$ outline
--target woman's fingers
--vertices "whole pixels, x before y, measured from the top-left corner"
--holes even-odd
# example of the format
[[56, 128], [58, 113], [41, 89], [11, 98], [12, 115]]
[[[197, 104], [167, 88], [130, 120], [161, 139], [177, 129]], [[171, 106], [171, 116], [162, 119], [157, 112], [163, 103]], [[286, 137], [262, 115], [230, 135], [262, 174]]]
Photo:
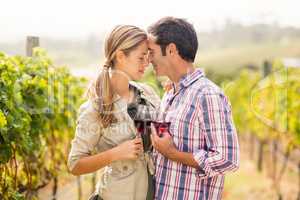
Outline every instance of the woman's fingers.
[[134, 144], [141, 144], [142, 143], [142, 139], [140, 138], [136, 138], [133, 140]]
[[155, 149], [155, 142], [154, 135], [152, 134], [150, 136], [152, 145]]
[[140, 151], [142, 149], [142, 145], [138, 144], [139, 145], [135, 145], [134, 148], [135, 150]]
[[139, 141], [135, 141], [134, 146], [134, 153], [137, 158], [143, 151], [143, 147], [142, 140], [137, 140]]
[[141, 138], [138, 138], [134, 139], [134, 146], [135, 150], [140, 151], [144, 150], [143, 149], [143, 145], [142, 140]]

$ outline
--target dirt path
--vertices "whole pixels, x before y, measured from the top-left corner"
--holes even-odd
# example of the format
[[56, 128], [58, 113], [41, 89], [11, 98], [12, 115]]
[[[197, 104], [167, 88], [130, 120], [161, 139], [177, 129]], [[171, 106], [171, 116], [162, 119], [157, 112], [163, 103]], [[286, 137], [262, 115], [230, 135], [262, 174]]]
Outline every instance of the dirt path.
[[[59, 180], [58, 189], [56, 197], [56, 200], [78, 200], [78, 181], [76, 177], [71, 175], [67, 175], [65, 176], [60, 178]], [[91, 194], [91, 190], [92, 186], [91, 183], [91, 179], [92, 175], [85, 175], [80, 177], [81, 182], [82, 198], [80, 199], [84, 200], [88, 199], [89, 195]], [[51, 183], [46, 187], [39, 191], [39, 199], [42, 200], [52, 200], [52, 188], [53, 184]]]

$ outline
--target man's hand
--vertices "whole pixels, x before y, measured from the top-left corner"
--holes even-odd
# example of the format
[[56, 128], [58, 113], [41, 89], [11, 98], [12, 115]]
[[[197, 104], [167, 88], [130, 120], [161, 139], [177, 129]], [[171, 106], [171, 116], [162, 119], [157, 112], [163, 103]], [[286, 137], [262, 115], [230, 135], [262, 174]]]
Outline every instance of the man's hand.
[[171, 159], [172, 155], [176, 154], [177, 150], [174, 143], [172, 138], [170, 134], [167, 132], [162, 133], [162, 137], [159, 137], [155, 128], [152, 123], [151, 125], [151, 130], [152, 134], [151, 135], [151, 139], [153, 147], [163, 155], [168, 158]]
[[163, 155], [169, 159], [173, 161], [181, 163], [197, 169], [200, 167], [194, 158], [194, 157], [192, 153], [185, 152], [181, 152], [176, 148], [172, 138], [169, 132], [164, 132], [161, 137], [159, 137], [152, 123], [151, 126], [151, 130], [152, 134], [151, 135], [151, 139], [153, 147]]

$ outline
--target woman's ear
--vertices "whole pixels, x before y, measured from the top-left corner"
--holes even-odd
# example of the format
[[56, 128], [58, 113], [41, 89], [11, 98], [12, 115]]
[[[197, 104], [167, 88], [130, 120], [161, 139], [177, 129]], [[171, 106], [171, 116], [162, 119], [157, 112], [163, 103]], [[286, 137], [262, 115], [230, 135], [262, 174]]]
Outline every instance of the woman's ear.
[[125, 56], [126, 56], [123, 51], [119, 50], [117, 50], [116, 55], [116, 59], [117, 63], [122, 64], [124, 61]]

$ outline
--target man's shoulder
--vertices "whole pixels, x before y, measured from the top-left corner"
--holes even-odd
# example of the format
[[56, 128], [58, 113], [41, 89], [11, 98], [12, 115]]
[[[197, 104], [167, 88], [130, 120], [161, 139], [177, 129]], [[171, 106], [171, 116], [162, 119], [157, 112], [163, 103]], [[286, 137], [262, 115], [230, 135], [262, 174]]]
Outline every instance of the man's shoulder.
[[195, 83], [191, 85], [191, 89], [198, 94], [204, 95], [217, 94], [223, 94], [223, 92], [221, 88], [216, 84], [212, 81], [206, 77], [200, 77]]
[[196, 95], [197, 101], [203, 102], [203, 100], [207, 101], [207, 99], [209, 99], [213, 101], [218, 101], [223, 102], [223, 105], [226, 106], [227, 109], [230, 109], [231, 105], [229, 100], [226, 96], [223, 90], [219, 86], [209, 79], [205, 77], [204, 77], [200, 79], [194, 84], [195, 90], [196, 88], [197, 93]]

